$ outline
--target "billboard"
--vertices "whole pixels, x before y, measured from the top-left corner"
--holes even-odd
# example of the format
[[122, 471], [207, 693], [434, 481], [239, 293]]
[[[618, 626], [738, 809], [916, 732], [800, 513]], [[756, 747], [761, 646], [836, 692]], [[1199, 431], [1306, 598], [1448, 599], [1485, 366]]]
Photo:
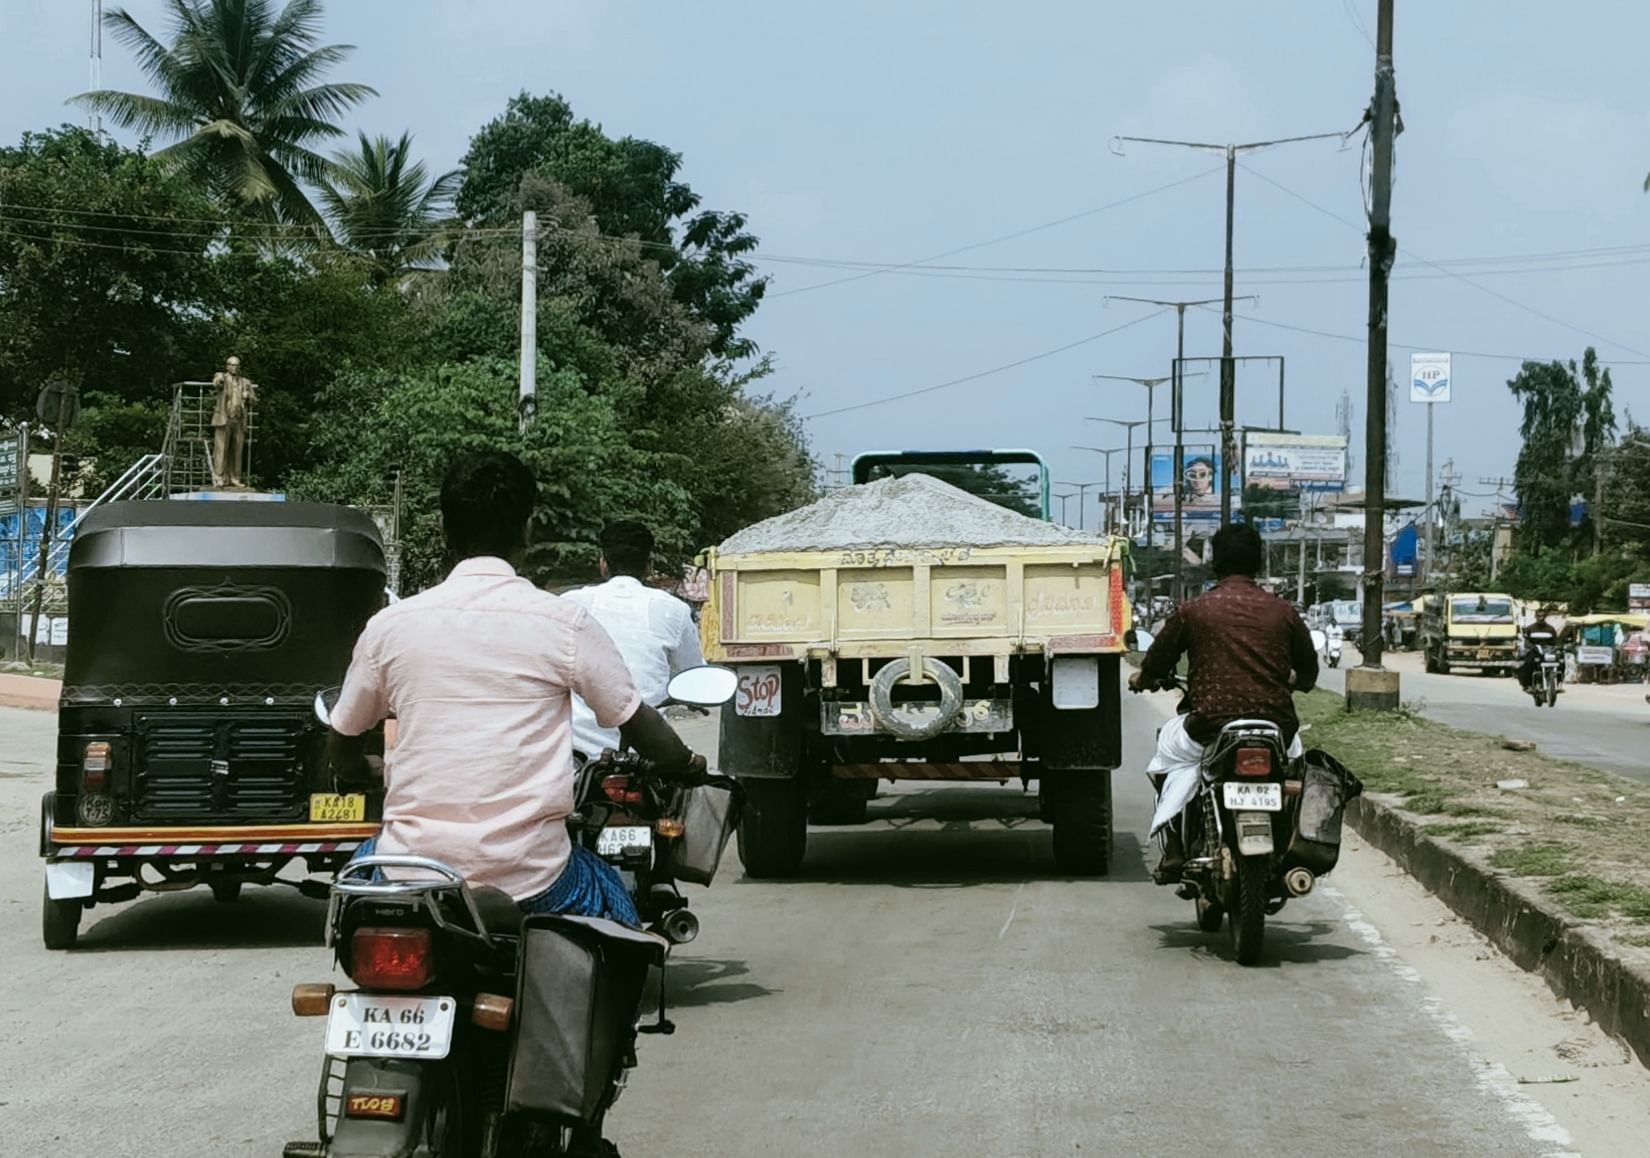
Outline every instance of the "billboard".
[[1338, 492], [1345, 489], [1347, 441], [1343, 436], [1285, 434], [1254, 432], [1245, 439], [1244, 485], [1279, 490]]
[[1451, 355], [1447, 353], [1412, 353], [1411, 358], [1411, 384], [1410, 401], [1420, 403], [1448, 403], [1451, 399]]
[[[1183, 495], [1183, 520], [1187, 522], [1206, 522], [1218, 524], [1221, 512], [1221, 456], [1210, 446], [1186, 446], [1184, 450]], [[1173, 522], [1175, 509], [1174, 476], [1174, 454], [1170, 453], [1154, 453], [1152, 460], [1153, 493], [1151, 506], [1153, 522]], [[1233, 511], [1241, 509], [1240, 496], [1233, 495]]]

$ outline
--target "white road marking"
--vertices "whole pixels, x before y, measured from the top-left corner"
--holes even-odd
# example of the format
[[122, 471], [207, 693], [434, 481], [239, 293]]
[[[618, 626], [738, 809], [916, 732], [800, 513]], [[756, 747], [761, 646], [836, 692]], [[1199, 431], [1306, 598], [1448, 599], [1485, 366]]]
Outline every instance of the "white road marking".
[[1025, 882], [1022, 882], [1016, 890], [1008, 915], [999, 932], [997, 940], [1001, 941], [1006, 935], [1016, 915], [1018, 900], [1025, 887]]

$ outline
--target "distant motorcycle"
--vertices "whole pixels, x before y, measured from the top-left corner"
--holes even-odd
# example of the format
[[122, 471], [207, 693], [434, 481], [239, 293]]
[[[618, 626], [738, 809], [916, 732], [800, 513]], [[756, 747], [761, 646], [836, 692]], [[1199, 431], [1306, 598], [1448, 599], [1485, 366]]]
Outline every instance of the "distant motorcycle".
[[1331, 668], [1339, 668], [1343, 651], [1343, 639], [1340, 633], [1312, 630], [1311, 637], [1321, 662]]
[[1556, 648], [1549, 646], [1540, 646], [1534, 671], [1527, 690], [1538, 706], [1554, 707], [1563, 682], [1562, 662]]

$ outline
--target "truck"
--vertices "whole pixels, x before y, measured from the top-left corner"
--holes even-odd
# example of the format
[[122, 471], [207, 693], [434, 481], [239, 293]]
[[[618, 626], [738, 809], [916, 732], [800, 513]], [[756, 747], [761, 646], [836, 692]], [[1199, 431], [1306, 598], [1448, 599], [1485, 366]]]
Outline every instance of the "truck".
[[[1071, 541], [1037, 546], [967, 546], [940, 542], [913, 547], [706, 554], [711, 584], [700, 624], [706, 658], [738, 671], [738, 693], [721, 711], [720, 770], [739, 779], [746, 795], [737, 844], [747, 874], [764, 879], [791, 875], [805, 859], [808, 823], [860, 823], [881, 781], [1035, 782], [1041, 817], [1051, 824], [1055, 866], [1068, 875], [1106, 874], [1112, 849], [1112, 771], [1121, 763], [1120, 664], [1131, 619], [1124, 586], [1127, 539], [1073, 535]], [[877, 472], [935, 465], [1020, 463], [1038, 471], [1046, 519], [1047, 469], [1032, 451], [892, 452], [856, 458], [854, 482], [865, 483]]]
[[1520, 650], [1515, 601], [1511, 595], [1500, 593], [1456, 593], [1429, 595], [1421, 614], [1420, 640], [1426, 671], [1445, 675], [1456, 669], [1471, 669], [1504, 675], [1513, 674], [1517, 669]]

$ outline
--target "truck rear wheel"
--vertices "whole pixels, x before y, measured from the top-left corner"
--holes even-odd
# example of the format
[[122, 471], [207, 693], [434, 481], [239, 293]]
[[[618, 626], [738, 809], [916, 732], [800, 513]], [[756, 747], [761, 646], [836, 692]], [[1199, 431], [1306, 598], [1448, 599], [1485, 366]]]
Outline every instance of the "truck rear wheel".
[[788, 876], [796, 872], [805, 856], [807, 835], [807, 783], [800, 779], [741, 778], [745, 799], [738, 830], [738, 849], [741, 862], [748, 876], [759, 879]]
[[1051, 794], [1054, 860], [1059, 871], [1071, 875], [1104, 875], [1109, 871], [1112, 845], [1112, 805], [1111, 774], [1109, 770], [1079, 773], [1063, 773], [1046, 785], [1053, 790]]

